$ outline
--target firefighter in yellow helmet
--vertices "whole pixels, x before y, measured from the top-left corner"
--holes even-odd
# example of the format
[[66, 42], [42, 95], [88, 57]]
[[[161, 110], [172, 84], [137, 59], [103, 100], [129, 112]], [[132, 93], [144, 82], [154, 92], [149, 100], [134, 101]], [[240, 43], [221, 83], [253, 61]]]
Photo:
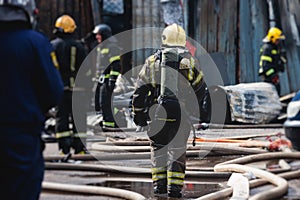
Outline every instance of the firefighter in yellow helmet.
[[[57, 108], [56, 121], [56, 137], [58, 141], [59, 149], [62, 154], [69, 154], [72, 147], [75, 154], [81, 154], [86, 153], [85, 143], [86, 137], [86, 118], [85, 113], [82, 113], [81, 119], [79, 120], [80, 124], [76, 123], [75, 127], [73, 116], [72, 107], [72, 96], [73, 92], [79, 92], [83, 93], [83, 91], [78, 89], [74, 87], [75, 79], [81, 65], [86, 55], [85, 49], [81, 42], [77, 41], [74, 37], [74, 33], [76, 29], [76, 24], [74, 20], [71, 16], [67, 15], [63, 15], [58, 17], [55, 23], [53, 33], [57, 36], [51, 43], [57, 56], [58, 66], [60, 73], [64, 83], [64, 93], [63, 98], [61, 102]], [[84, 94], [82, 94], [83, 100], [82, 98], [83, 103], [84, 95]], [[70, 128], [70, 124], [72, 124], [72, 128]]]
[[282, 53], [280, 47], [280, 41], [285, 39], [285, 37], [280, 29], [275, 27], [271, 27], [273, 28], [270, 28], [267, 34], [263, 40], [264, 43], [260, 50], [260, 51], [259, 74], [262, 78], [264, 82], [272, 83], [275, 87], [278, 93], [279, 96], [280, 94], [280, 84], [278, 72], [284, 72], [284, 65], [287, 61], [285, 57]]
[[68, 33], [70, 34], [74, 32], [77, 27], [76, 26], [74, 19], [68, 15], [63, 15], [57, 19], [55, 23], [55, 27], [54, 32], [55, 33], [59, 32], [68, 34]]
[[201, 101], [205, 93], [206, 84], [203, 79], [203, 74], [200, 69], [197, 61], [185, 47], [186, 43], [186, 35], [184, 29], [175, 23], [166, 27], [163, 31], [161, 48], [152, 55], [147, 58], [143, 67], [139, 74], [132, 100], [132, 106], [135, 124], [146, 129], [151, 142], [152, 180], [153, 180], [154, 194], [158, 196], [166, 194], [170, 197], [179, 198], [182, 196], [182, 191], [185, 175], [186, 144], [192, 127], [188, 117], [193, 111], [197, 109], [197, 102], [188, 102], [192, 94], [197, 95], [197, 100]]

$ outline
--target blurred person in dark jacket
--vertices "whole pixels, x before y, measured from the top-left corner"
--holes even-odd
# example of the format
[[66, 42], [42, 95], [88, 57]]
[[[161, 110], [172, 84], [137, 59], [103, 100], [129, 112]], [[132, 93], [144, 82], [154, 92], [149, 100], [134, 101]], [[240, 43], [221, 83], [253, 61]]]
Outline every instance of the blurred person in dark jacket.
[[0, 179], [2, 183], [0, 189], [0, 196], [4, 198], [18, 200], [30, 200], [39, 199], [44, 172], [44, 162], [42, 152], [41, 134], [44, 127], [45, 115], [49, 109], [58, 104], [61, 98], [63, 91], [63, 84], [59, 73], [55, 67], [57, 63], [55, 54], [49, 41], [45, 36], [33, 30], [32, 27], [34, 17], [32, 16], [35, 5], [34, 1], [23, 1], [5, 0], [7, 1], [0, 1], [0, 56], [1, 63], [0, 76], [0, 102], [2, 106], [0, 120], [0, 136], [1, 144], [0, 148], [1, 166]]

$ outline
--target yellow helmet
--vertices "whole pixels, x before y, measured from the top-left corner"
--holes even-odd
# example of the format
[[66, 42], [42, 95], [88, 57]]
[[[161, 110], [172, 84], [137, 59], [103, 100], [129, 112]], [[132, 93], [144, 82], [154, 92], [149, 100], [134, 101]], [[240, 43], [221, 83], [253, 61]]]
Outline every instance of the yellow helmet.
[[186, 34], [183, 28], [180, 26], [174, 23], [174, 24], [168, 26], [163, 30], [162, 37], [162, 43], [163, 45], [172, 46], [180, 46], [185, 47], [186, 43]]
[[263, 42], [270, 42], [275, 43], [276, 40], [284, 40], [285, 38], [285, 37], [282, 33], [282, 32], [279, 28], [273, 27], [269, 29], [268, 33], [264, 39], [263, 38]]
[[76, 27], [76, 25], [74, 19], [68, 15], [63, 15], [57, 19], [55, 23], [55, 27], [58, 31], [66, 33], [73, 33], [75, 31]]

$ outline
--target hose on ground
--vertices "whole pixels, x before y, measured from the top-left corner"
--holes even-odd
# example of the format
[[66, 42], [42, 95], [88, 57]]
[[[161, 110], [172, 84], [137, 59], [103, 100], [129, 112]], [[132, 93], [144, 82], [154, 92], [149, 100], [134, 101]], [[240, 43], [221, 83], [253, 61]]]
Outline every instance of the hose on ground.
[[[224, 199], [232, 194], [233, 190], [233, 189], [231, 186], [230, 188], [226, 188], [222, 190], [212, 193], [205, 195], [194, 200], [215, 200]], [[288, 180], [291, 179], [299, 178], [300, 176], [300, 170], [296, 170], [296, 171], [282, 173], [277, 175], [283, 178]], [[250, 186], [250, 188], [257, 187], [268, 183], [269, 182], [263, 179], [255, 179], [257, 180], [252, 180], [249, 182]]]
[[[45, 169], [48, 170], [60, 170], [79, 171], [83, 171], [104, 172], [111, 173], [126, 174], [143, 175], [151, 177], [151, 169], [149, 168], [132, 167], [128, 166], [107, 165], [83, 164], [61, 163], [50, 163], [46, 162], [45, 165]], [[231, 174], [231, 173], [226, 172], [222, 172], [200, 171], [186, 171], [186, 177], [190, 177], [219, 178], [229, 178]]]
[[228, 164], [224, 165], [216, 165], [213, 169], [217, 172], [231, 172], [233, 171], [241, 173], [250, 172], [254, 174], [257, 177], [264, 179], [273, 184], [277, 186], [277, 187], [271, 189], [267, 191], [266, 191], [256, 194], [249, 198], [249, 200], [264, 200], [275, 199], [280, 197], [285, 194], [288, 190], [288, 184], [286, 180], [278, 176], [266, 171], [259, 169], [247, 166], [236, 164]]
[[131, 191], [126, 190], [107, 187], [89, 186], [84, 185], [64, 184], [60, 183], [44, 182], [42, 184], [42, 188], [46, 190], [54, 190], [58, 191], [71, 192], [85, 194], [89, 194], [100, 195], [117, 197], [130, 200], [145, 200], [146, 198], [142, 195], [138, 193]]
[[[101, 153], [94, 151], [96, 152], [91, 152], [91, 154], [80, 155], [78, 154], [72, 154], [70, 158], [69, 159], [85, 161], [91, 161], [98, 160], [102, 161], [115, 160], [124, 160], [145, 159], [150, 159], [150, 152], [131, 152], [125, 153], [127, 152], [115, 153], [107, 153], [101, 152]], [[50, 162], [60, 161], [64, 159], [66, 157], [63, 155], [45, 155], [43, 160]], [[197, 157], [204, 154], [205, 155], [209, 154], [209, 151], [207, 151], [203, 150], [203, 151], [192, 150], [186, 152], [187, 157]]]
[[289, 153], [283, 152], [272, 152], [268, 153], [265, 153], [253, 155], [250, 155], [223, 162], [217, 165], [234, 164], [245, 164], [253, 162], [268, 160], [277, 159], [300, 159], [300, 152], [293, 152]]
[[[211, 143], [209, 142], [207, 143], [204, 142], [199, 144], [199, 143], [195, 146], [187, 146], [187, 150], [201, 150], [217, 152], [224, 154], [228, 154], [243, 155], [266, 153], [267, 151], [262, 149], [256, 148], [250, 148], [240, 147], [236, 146], [239, 144], [229, 144]], [[115, 152], [150, 152], [150, 146], [123, 146], [109, 145], [101, 143], [93, 143], [91, 146], [91, 151]]]
[[[270, 153], [266, 153], [255, 155], [249, 155], [244, 157], [226, 161], [215, 166], [221, 166], [231, 164], [245, 164], [253, 162], [268, 160], [277, 159], [299, 159], [300, 157], [300, 153], [296, 152], [291, 153], [279, 152], [272, 152]], [[197, 200], [206, 200], [221, 199], [228, 196], [232, 193], [232, 188], [226, 188], [226, 189], [197, 198]], [[300, 177], [300, 170], [293, 172], [282, 173], [283, 178], [291, 179], [293, 178]], [[267, 181], [262, 179], [260, 179], [256, 180], [250, 181], [250, 187], [256, 187], [264, 184], [268, 182]]]
[[[104, 161], [105, 160], [120, 160], [139, 159], [150, 159], [150, 152], [146, 152], [126, 153], [104, 153], [98, 154], [100, 153], [91, 152], [91, 154], [79, 155], [77, 154], [71, 155], [70, 159], [86, 161], [100, 160]], [[48, 156], [44, 156], [44, 160], [47, 161], [54, 161], [61, 160], [65, 157], [62, 155], [46, 155]]]

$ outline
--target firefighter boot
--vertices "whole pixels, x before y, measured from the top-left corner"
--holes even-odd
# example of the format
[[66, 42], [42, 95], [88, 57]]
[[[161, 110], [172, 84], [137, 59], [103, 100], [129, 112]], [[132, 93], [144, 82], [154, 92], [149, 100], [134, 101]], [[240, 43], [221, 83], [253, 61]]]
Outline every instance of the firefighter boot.
[[59, 150], [65, 155], [69, 154], [70, 153], [71, 143], [72, 142], [71, 137], [61, 137], [63, 138], [59, 138], [58, 141]]
[[86, 139], [87, 138], [74, 137], [73, 139], [72, 146], [74, 149], [74, 154], [87, 154], [87, 151], [85, 147]]
[[167, 179], [165, 178], [166, 179], [162, 179], [155, 181], [153, 181], [154, 195], [156, 196], [160, 196], [166, 194], [167, 194]]
[[182, 185], [175, 184], [172, 184], [168, 185], [168, 197], [175, 198], [181, 198], [182, 196]]

